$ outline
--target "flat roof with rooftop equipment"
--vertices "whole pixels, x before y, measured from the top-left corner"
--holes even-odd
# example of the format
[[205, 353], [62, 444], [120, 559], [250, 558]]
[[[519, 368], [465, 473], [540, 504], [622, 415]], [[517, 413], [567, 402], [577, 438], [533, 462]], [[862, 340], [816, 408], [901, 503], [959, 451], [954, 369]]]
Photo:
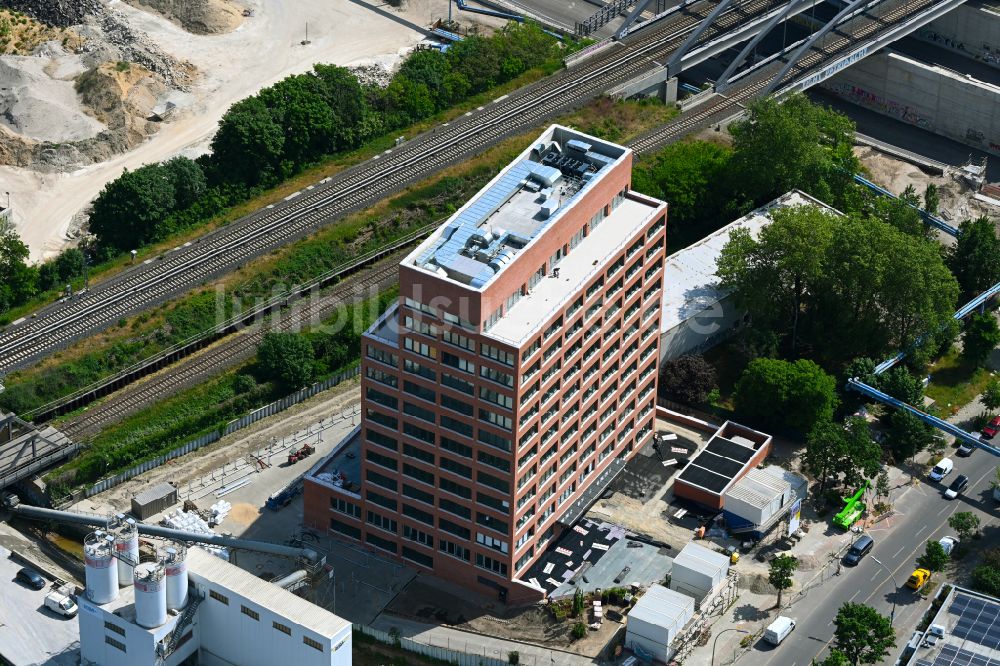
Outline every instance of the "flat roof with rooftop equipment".
[[913, 666], [997, 666], [1000, 662], [1000, 602], [997, 598], [955, 586], [938, 610], [928, 627], [918, 639], [905, 648], [904, 658], [897, 662]]

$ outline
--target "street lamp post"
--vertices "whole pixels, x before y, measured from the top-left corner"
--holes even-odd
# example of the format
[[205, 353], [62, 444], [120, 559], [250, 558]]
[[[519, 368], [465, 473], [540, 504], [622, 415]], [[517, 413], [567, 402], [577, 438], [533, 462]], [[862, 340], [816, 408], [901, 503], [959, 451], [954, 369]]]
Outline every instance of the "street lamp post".
[[[886, 565], [876, 557], [872, 556], [871, 559], [883, 568], [889, 575], [891, 579], [896, 590], [898, 591], [898, 586], [894, 577], [894, 575]], [[893, 600], [891, 613], [890, 618], [890, 627], [893, 624], [896, 607], [896, 602], [894, 596]]]
[[721, 631], [717, 634], [713, 642], [712, 658], [711, 659], [710, 666], [714, 666], [715, 662], [715, 657], [717, 642], [720, 636], [727, 632], [732, 631], [745, 634], [751, 633], [748, 631], [736, 628], [729, 628]]

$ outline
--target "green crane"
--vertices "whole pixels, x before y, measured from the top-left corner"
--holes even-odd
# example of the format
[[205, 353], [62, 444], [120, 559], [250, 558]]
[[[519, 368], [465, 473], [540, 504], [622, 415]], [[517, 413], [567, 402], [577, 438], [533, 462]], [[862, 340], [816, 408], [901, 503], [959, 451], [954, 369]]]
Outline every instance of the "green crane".
[[833, 519], [833, 524], [845, 530], [849, 529], [861, 516], [865, 508], [865, 503], [861, 499], [869, 486], [870, 481], [866, 480], [864, 482], [850, 498], [844, 498], [845, 506]]

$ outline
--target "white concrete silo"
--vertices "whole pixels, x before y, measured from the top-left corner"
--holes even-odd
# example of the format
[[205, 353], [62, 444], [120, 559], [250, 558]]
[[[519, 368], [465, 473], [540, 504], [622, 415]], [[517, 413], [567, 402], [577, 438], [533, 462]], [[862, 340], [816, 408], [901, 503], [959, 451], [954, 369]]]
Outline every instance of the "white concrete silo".
[[123, 586], [131, 585], [133, 581], [133, 563], [139, 563], [139, 542], [136, 521], [130, 518], [125, 520], [123, 516], [115, 532], [115, 546], [117, 562], [118, 585]]
[[84, 541], [85, 573], [87, 597], [95, 603], [100, 604], [108, 603], [116, 598], [118, 594], [118, 578], [114, 555], [114, 546], [115, 540], [113, 536], [103, 531], [97, 531], [88, 535]]
[[167, 608], [174, 610], [183, 608], [187, 605], [188, 591], [188, 584], [186, 554], [186, 547], [178, 543], [165, 548], [166, 598]]
[[135, 611], [137, 624], [146, 628], [154, 628], [163, 625], [167, 618], [165, 568], [162, 561], [140, 563], [134, 568], [134, 576]]

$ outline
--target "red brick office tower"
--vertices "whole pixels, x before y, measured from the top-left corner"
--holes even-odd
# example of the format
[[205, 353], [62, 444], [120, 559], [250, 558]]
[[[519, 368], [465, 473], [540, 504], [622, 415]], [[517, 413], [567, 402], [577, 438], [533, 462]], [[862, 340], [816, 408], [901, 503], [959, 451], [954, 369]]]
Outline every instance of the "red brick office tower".
[[519, 578], [557, 532], [570, 507], [594, 500], [584, 493], [599, 478], [609, 478], [652, 434], [655, 407], [666, 215], [666, 204], [629, 190], [632, 162], [630, 149], [554, 125], [399, 265], [400, 299], [362, 338], [362, 477], [355, 493], [307, 477], [305, 496], [305, 525], [363, 544], [474, 590], [515, 603], [539, 599], [543, 593]]

